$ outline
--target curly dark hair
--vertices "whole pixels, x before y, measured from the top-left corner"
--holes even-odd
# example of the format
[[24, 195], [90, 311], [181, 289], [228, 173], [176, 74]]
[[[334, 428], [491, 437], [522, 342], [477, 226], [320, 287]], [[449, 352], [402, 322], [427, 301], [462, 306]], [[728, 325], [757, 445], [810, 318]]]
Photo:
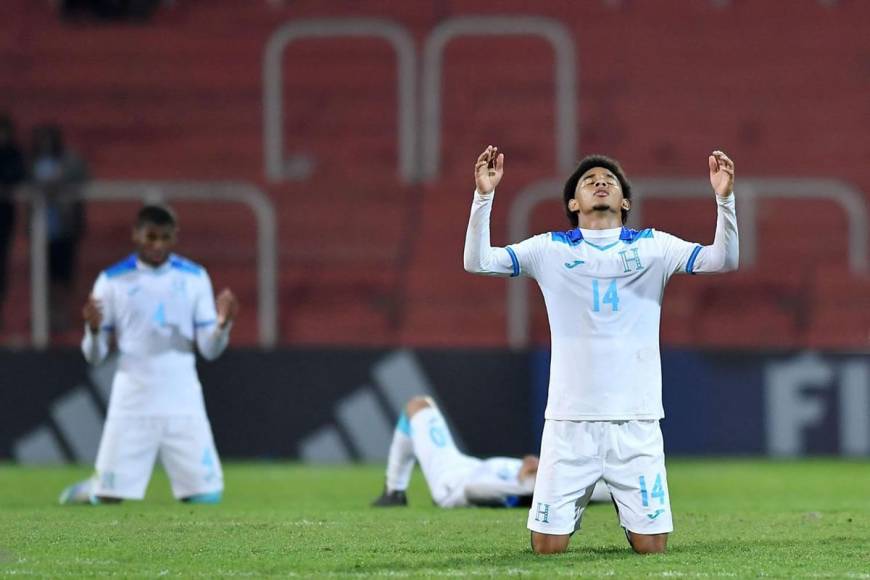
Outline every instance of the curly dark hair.
[[[578, 182], [587, 171], [595, 167], [602, 167], [612, 172], [617, 178], [621, 186], [624, 199], [631, 199], [631, 185], [618, 161], [604, 155], [595, 154], [584, 157], [572, 175], [566, 181], [563, 192], [564, 202], [567, 216], [574, 228], [578, 227], [579, 221], [577, 212], [572, 212], [568, 207], [569, 201], [574, 198]], [[626, 223], [629, 210], [621, 209], [622, 224]]]
[[150, 204], [142, 207], [137, 213], [136, 228], [140, 228], [147, 224], [158, 226], [167, 226], [177, 227], [178, 221], [174, 211], [168, 206], [162, 205]]

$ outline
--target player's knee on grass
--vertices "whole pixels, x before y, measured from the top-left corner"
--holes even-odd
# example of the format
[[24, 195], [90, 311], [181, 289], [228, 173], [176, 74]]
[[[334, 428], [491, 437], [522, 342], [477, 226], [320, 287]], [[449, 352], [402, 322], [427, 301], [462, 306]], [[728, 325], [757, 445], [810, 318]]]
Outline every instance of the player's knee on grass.
[[667, 542], [668, 538], [668, 534], [639, 534], [628, 532], [627, 537], [632, 548], [636, 553], [641, 554], [662, 553], [666, 551]]
[[562, 553], [567, 550], [570, 539], [570, 535], [558, 535], [544, 534], [532, 531], [531, 534], [531, 545], [534, 552], [541, 555]]
[[418, 412], [429, 407], [434, 406], [431, 399], [429, 397], [417, 396], [410, 399], [406, 406], [406, 414], [409, 419]]

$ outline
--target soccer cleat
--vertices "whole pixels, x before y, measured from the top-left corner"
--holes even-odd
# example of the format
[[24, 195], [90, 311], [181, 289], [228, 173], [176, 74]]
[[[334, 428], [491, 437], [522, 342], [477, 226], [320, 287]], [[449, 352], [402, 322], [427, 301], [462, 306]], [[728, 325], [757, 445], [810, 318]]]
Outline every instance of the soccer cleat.
[[92, 491], [92, 479], [87, 479], [71, 485], [63, 490], [59, 497], [59, 504], [64, 505], [88, 505], [92, 503], [91, 493]]
[[399, 490], [389, 491], [385, 488], [383, 493], [372, 503], [372, 507], [394, 507], [407, 506], [408, 504], [405, 491]]

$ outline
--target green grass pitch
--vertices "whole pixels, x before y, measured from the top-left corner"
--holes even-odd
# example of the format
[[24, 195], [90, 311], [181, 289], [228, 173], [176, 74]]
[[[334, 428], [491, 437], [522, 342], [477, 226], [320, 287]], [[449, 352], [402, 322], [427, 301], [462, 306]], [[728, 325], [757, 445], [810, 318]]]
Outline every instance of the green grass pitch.
[[706, 460], [669, 460], [669, 480], [676, 529], [667, 554], [641, 557], [631, 553], [610, 505], [594, 505], [587, 511], [582, 532], [575, 534], [568, 554], [540, 557], [530, 552], [525, 510], [466, 509], [442, 510], [433, 507], [419, 472], [409, 492], [410, 508], [375, 509], [367, 506], [382, 486], [382, 467], [313, 468], [292, 464], [235, 463], [224, 466], [227, 490], [223, 504], [216, 506], [189, 506], [172, 501], [164, 474], [157, 472], [145, 501], [113, 506], [56, 506], [56, 497], [64, 485], [88, 474], [84, 468], [27, 468], [0, 464], [0, 576], [79, 577], [112, 575], [123, 577], [439, 577], [443, 576], [530, 577], [675, 577], [870, 578], [870, 466], [869, 462], [825, 460], [784, 461]]

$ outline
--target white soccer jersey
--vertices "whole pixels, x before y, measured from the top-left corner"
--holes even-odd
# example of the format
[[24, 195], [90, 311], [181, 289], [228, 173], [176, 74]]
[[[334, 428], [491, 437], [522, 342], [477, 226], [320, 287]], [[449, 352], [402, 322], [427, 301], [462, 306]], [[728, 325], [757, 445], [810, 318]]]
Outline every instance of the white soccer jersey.
[[114, 378], [108, 413], [109, 417], [130, 416], [169, 416], [174, 415], [205, 416], [203, 397], [195, 366], [194, 341], [205, 358], [215, 359], [228, 344], [229, 324], [222, 331], [216, 327], [216, 309], [210, 280], [205, 268], [174, 254], [161, 266], [154, 268], [140, 261], [135, 254], [99, 274], [92, 295], [101, 302], [103, 318], [99, 333], [95, 336], [86, 328], [82, 348], [88, 362], [97, 363], [108, 354], [109, 339], [113, 334], [120, 354], [118, 369]]
[[475, 192], [465, 249], [466, 270], [478, 273], [508, 276], [524, 275], [534, 278], [541, 288], [548, 313], [552, 348], [548, 405], [544, 417], [557, 420], [630, 420], [659, 419], [664, 416], [661, 398], [661, 371], [659, 347], [659, 326], [663, 293], [666, 283], [673, 274], [722, 271], [737, 267], [737, 234], [733, 195], [725, 199], [717, 198], [719, 207], [716, 240], [712, 246], [702, 246], [653, 229], [579, 230], [542, 234], [504, 248], [490, 248], [489, 243], [489, 214], [494, 194], [484, 195]]

